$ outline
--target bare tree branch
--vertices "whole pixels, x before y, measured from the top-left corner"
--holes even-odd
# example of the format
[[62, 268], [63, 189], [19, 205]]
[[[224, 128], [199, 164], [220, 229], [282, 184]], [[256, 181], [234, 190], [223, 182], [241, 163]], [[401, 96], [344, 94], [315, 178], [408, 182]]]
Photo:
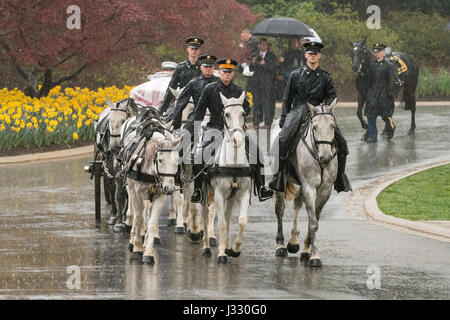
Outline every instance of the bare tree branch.
[[5, 42], [1, 41], [0, 43], [8, 55], [10, 57], [13, 64], [19, 74], [27, 81], [28, 81], [28, 76], [26, 72], [17, 64], [15, 57], [11, 54], [11, 50], [7, 44]]
[[82, 70], [86, 68], [88, 64], [86, 63], [83, 65], [76, 71], [72, 74], [68, 76], [62, 77], [57, 80], [56, 79], [53, 83], [53, 87], [58, 85], [66, 81], [68, 81], [74, 79]]

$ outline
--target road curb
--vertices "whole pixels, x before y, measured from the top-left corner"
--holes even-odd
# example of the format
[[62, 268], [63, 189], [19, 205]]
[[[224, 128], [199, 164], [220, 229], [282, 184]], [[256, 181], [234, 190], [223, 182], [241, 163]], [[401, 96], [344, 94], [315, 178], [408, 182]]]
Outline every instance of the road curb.
[[93, 158], [94, 146], [92, 145], [87, 146], [62, 150], [47, 152], [22, 155], [6, 157], [0, 157], [0, 166], [6, 166], [22, 164], [34, 162], [52, 161], [59, 160], [63, 160], [69, 158], [84, 157], [82, 156], [92, 155]]
[[[416, 103], [416, 107], [437, 107], [441, 106], [450, 107], [450, 101], [417, 101]], [[339, 102], [338, 100], [336, 107], [341, 108], [341, 107], [348, 108], [355, 108], [359, 105], [358, 104], [357, 102]], [[278, 109], [282, 107], [282, 103], [277, 101], [276, 106], [277, 110]], [[395, 105], [396, 108], [400, 108], [400, 102], [396, 100]]]
[[446, 242], [450, 242], [450, 229], [436, 225], [432, 225], [418, 221], [412, 221], [387, 215], [382, 212], [378, 207], [376, 199], [379, 193], [397, 181], [422, 171], [450, 163], [450, 160], [446, 160], [437, 162], [406, 170], [401, 171], [393, 175], [391, 179], [386, 179], [386, 177], [379, 179], [380, 183], [373, 182], [376, 184], [365, 198], [364, 201], [364, 209], [369, 217], [376, 222], [386, 226], [394, 226], [398, 228], [402, 231], [410, 231], [418, 235], [435, 239]]

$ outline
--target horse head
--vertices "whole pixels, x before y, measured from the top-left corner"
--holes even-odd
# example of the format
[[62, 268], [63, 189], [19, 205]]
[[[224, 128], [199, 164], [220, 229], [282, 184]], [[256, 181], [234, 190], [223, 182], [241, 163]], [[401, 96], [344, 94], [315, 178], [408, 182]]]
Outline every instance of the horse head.
[[224, 127], [227, 138], [232, 139], [234, 144], [234, 147], [237, 148], [241, 146], [245, 139], [245, 112], [243, 106], [246, 94], [244, 90], [239, 98], [233, 98], [227, 99], [221, 92], [220, 95], [221, 99], [224, 106], [223, 111], [223, 117]]
[[349, 40], [349, 42], [352, 48], [351, 54], [352, 64], [352, 70], [355, 72], [360, 73], [363, 69], [364, 65], [369, 62], [368, 56], [371, 52], [371, 50], [365, 45], [367, 37], [365, 37], [362, 41], [358, 42], [353, 42]]
[[175, 182], [175, 177], [177, 173], [178, 169], [179, 159], [179, 155], [178, 146], [182, 139], [181, 137], [174, 139], [171, 137], [170, 139], [166, 139], [160, 142], [154, 159], [154, 166], [155, 174], [158, 179], [163, 193], [169, 195], [174, 192], [176, 187]]
[[311, 113], [310, 130], [312, 133], [312, 142], [316, 147], [318, 151], [318, 158], [320, 165], [325, 165], [329, 163], [334, 156], [333, 148], [334, 146], [334, 139], [336, 124], [335, 118], [333, 113], [338, 99], [335, 99], [330, 105], [322, 104], [315, 107], [307, 102], [307, 105]]
[[133, 110], [129, 105], [129, 99], [125, 99], [118, 101], [114, 103], [111, 102], [108, 97], [105, 97], [106, 102], [108, 106], [109, 106], [111, 110], [109, 116], [109, 126], [110, 136], [109, 149], [114, 152], [118, 150], [120, 147], [121, 128], [126, 119], [127, 119], [134, 114]]

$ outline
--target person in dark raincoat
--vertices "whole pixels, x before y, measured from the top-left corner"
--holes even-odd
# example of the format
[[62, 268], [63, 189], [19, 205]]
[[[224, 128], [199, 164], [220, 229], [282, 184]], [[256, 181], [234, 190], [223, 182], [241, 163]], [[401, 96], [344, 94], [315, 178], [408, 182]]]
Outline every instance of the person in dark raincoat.
[[200, 48], [203, 44], [205, 40], [195, 37], [191, 37], [187, 39], [186, 38], [187, 50], [189, 56], [187, 60], [178, 64], [174, 71], [174, 72], [164, 97], [162, 105], [159, 110], [161, 114], [164, 114], [172, 103], [174, 98], [174, 97], [170, 89], [184, 88], [191, 79], [200, 75], [201, 73], [200, 68], [200, 64], [198, 60], [200, 53]]
[[[284, 175], [283, 173], [292, 142], [309, 112], [306, 102], [316, 106], [323, 102], [328, 105], [332, 103], [336, 97], [336, 89], [330, 75], [319, 67], [320, 52], [324, 45], [318, 42], [306, 42], [302, 45], [305, 47], [305, 56], [307, 60], [307, 64], [303, 67], [295, 70], [290, 74], [283, 98], [282, 109], [282, 113], [279, 124], [282, 129], [279, 135], [279, 162], [278, 171], [268, 186], [275, 191], [284, 192]], [[338, 147], [338, 172], [336, 181], [334, 187], [337, 192], [346, 191], [351, 191], [351, 186], [345, 173], [346, 156], [349, 153], [346, 141], [337, 125], [335, 131], [335, 137]]]
[[258, 129], [260, 122], [264, 121], [265, 129], [270, 129], [273, 120], [272, 103], [272, 95], [273, 76], [276, 65], [276, 56], [268, 50], [268, 42], [266, 38], [261, 38], [259, 41], [259, 53], [255, 60], [251, 65], [254, 70], [254, 74], [249, 80], [249, 85], [252, 89], [251, 92], [254, 98], [253, 115], [253, 123], [256, 130]]
[[388, 140], [394, 137], [395, 125], [392, 119], [394, 108], [395, 82], [395, 69], [392, 63], [388, 62], [384, 56], [386, 46], [380, 43], [374, 44], [374, 50], [377, 60], [369, 66], [369, 76], [368, 92], [366, 100], [365, 115], [368, 120], [368, 137], [366, 140], [367, 143], [377, 142], [378, 133], [376, 123], [377, 116], [381, 116], [386, 125], [387, 135]]
[[199, 100], [201, 93], [207, 84], [214, 82], [220, 79], [213, 74], [214, 70], [215, 62], [218, 59], [212, 55], [203, 55], [199, 57], [201, 65], [200, 67], [203, 74], [190, 80], [181, 93], [178, 99], [174, 109], [173, 116], [173, 129], [175, 130], [181, 127], [182, 119], [182, 115], [185, 108], [189, 102], [191, 98], [195, 106]]

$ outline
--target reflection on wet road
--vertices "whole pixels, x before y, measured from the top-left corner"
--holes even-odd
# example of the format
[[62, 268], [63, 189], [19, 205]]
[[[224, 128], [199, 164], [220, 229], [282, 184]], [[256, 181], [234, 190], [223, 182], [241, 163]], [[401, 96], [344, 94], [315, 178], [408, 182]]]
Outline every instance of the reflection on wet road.
[[[374, 225], [363, 217], [349, 214], [344, 205], [347, 194], [333, 194], [322, 214], [317, 237], [324, 267], [315, 269], [301, 265], [297, 254], [283, 260], [275, 257], [276, 220], [272, 200], [260, 203], [253, 197], [240, 258], [232, 258], [228, 265], [216, 265], [217, 248], [213, 248], [213, 257], [209, 259], [200, 256], [201, 245], [190, 243], [185, 236], [175, 235], [172, 227], [166, 227], [167, 213], [162, 214], [160, 221], [161, 244], [156, 247], [156, 264], [152, 266], [131, 263], [125, 235], [115, 233], [106, 225], [107, 211], [104, 207], [102, 221], [96, 225], [94, 218], [93, 183], [82, 170], [89, 158], [76, 160], [0, 167], [0, 298], [82, 298], [104, 299], [117, 298], [140, 299], [342, 299], [412, 299], [450, 298], [450, 244], [390, 230]], [[448, 158], [450, 127], [450, 107], [425, 107], [418, 110], [416, 138], [409, 138], [406, 134], [409, 123], [409, 113], [398, 109], [394, 117], [398, 127], [394, 141], [368, 145], [358, 140], [362, 134], [353, 108], [336, 109], [338, 122], [349, 143], [348, 173], [355, 190], [377, 178], [398, 170]], [[372, 265], [378, 266], [380, 270], [381, 290], [369, 289], [367, 268]], [[80, 288], [69, 289], [67, 282], [72, 273], [68, 266], [80, 266]], [[292, 206], [288, 206], [284, 230], [287, 239], [293, 221]], [[307, 219], [303, 208], [300, 220], [301, 238], [305, 235]], [[236, 224], [231, 230], [233, 236], [237, 231]], [[236, 213], [231, 221], [238, 222]]]

